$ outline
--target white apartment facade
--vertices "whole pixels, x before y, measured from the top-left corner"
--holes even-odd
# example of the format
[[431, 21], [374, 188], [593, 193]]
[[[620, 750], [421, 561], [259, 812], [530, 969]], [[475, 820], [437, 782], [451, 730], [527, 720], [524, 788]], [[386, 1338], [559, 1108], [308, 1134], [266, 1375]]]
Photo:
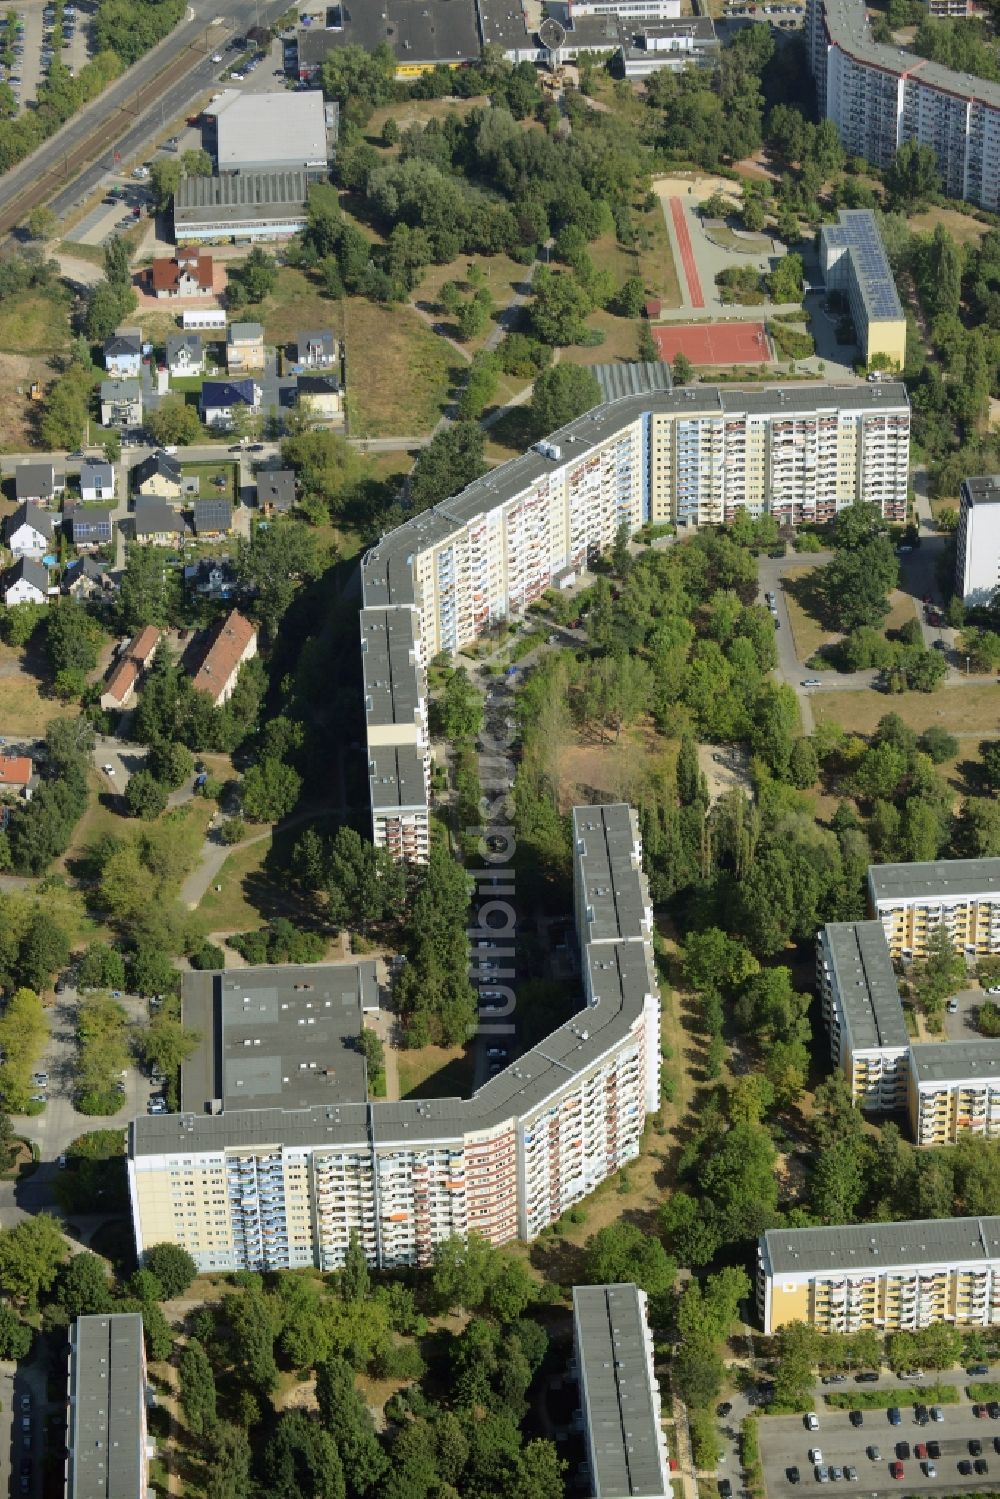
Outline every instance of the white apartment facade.
[[988, 605], [1000, 588], [1000, 475], [988, 475], [964, 479], [960, 487], [960, 508], [957, 535], [955, 583], [956, 591], [965, 604], [972, 606]]
[[953, 71], [893, 45], [874, 43], [863, 0], [809, 0], [806, 28], [807, 44], [821, 114], [835, 122], [844, 149], [885, 169], [900, 146], [910, 140], [932, 147], [937, 157], [943, 190], [950, 196], [964, 198], [994, 211], [1000, 204], [1000, 85]]
[[994, 1039], [977, 1038], [969, 1040], [913, 1045], [910, 1050], [908, 1070], [908, 1110], [912, 1135], [918, 1145], [937, 1147], [956, 1143], [968, 1134], [994, 1139], [1000, 1137], [1000, 1044]]
[[128, 1169], [137, 1252], [163, 1241], [182, 1243], [202, 1270], [339, 1267], [355, 1231], [372, 1262], [385, 1267], [427, 1263], [441, 1240], [475, 1230], [495, 1244], [532, 1238], [638, 1154], [647, 1113], [660, 1105], [659, 999], [651, 953], [652, 913], [641, 865], [641, 845], [635, 812], [622, 805], [574, 809], [575, 882], [584, 984], [583, 1007], [573, 1018], [478, 1089], [471, 1098], [389, 1103], [367, 1101], [354, 1050], [322, 1030], [343, 1015], [349, 1028], [356, 985], [370, 1009], [364, 965], [251, 970], [185, 979], [191, 989], [211, 983], [215, 1010], [184, 1018], [199, 1021], [204, 1044], [183, 1070], [180, 1114], [136, 1119], [130, 1127]]

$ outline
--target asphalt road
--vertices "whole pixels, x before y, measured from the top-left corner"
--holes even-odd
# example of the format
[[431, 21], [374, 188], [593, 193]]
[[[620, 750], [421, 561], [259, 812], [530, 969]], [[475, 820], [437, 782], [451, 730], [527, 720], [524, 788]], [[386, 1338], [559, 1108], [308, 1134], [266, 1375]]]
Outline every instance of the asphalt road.
[[[67, 123], [24, 162], [5, 174], [0, 187], [0, 224], [5, 230], [22, 220], [37, 202], [49, 201], [56, 214], [63, 214], [97, 187], [108, 168], [111, 153], [117, 149], [124, 161], [139, 157], [153, 134], [164, 122], [185, 111], [192, 101], [218, 80], [225, 66], [211, 62], [212, 53], [223, 49], [226, 40], [259, 20], [260, 25], [271, 24], [286, 8], [282, 0], [269, 5], [239, 0], [221, 17], [215, 0], [193, 0], [182, 23], [160, 44], [140, 60], [96, 100]], [[99, 156], [90, 166], [68, 171], [66, 183], [53, 196], [51, 174], [92, 139]], [[163, 84], [183, 69], [178, 81]]]
[[[848, 1493], [855, 1489], [866, 1494], [901, 1492], [908, 1494], [939, 1494], [996, 1490], [1000, 1465], [1000, 1454], [993, 1449], [994, 1438], [1000, 1439], [1000, 1421], [974, 1418], [969, 1401], [943, 1408], [944, 1422], [917, 1426], [912, 1401], [925, 1398], [912, 1384], [900, 1390], [901, 1426], [891, 1426], [885, 1411], [864, 1411], [862, 1428], [851, 1427], [848, 1413], [816, 1407], [821, 1427], [816, 1433], [808, 1431], [801, 1416], [768, 1417], [760, 1422], [760, 1447], [769, 1499], [796, 1499], [805, 1491], [829, 1488], [816, 1482], [808, 1450], [819, 1447], [824, 1465], [854, 1466], [858, 1472], [858, 1484], [845, 1484]], [[986, 1475], [959, 1476], [957, 1462], [970, 1457], [969, 1440], [980, 1440], [990, 1472]], [[914, 1445], [933, 1440], [940, 1444], [941, 1456], [933, 1462], [938, 1476], [930, 1479], [922, 1470], [922, 1462], [913, 1456]], [[896, 1459], [896, 1443], [908, 1442], [911, 1456], [903, 1461], [904, 1479], [894, 1481], [889, 1472], [889, 1463]], [[794, 1485], [788, 1478], [789, 1467], [798, 1466], [802, 1481]], [[866, 1453], [870, 1445], [880, 1450], [880, 1461], [872, 1461]]]

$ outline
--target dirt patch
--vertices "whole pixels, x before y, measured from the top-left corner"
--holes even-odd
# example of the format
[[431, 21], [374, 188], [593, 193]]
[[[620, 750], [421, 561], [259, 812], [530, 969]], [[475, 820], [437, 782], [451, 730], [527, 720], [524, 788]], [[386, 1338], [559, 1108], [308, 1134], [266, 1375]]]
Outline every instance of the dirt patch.
[[33, 428], [38, 406], [30, 400], [29, 391], [31, 384], [37, 380], [44, 389], [53, 377], [47, 358], [0, 352], [0, 449], [9, 452], [24, 452], [33, 445]]
[[752, 793], [752, 785], [749, 774], [748, 754], [744, 746], [732, 745], [721, 747], [713, 745], [698, 745], [699, 768], [707, 781], [711, 801], [715, 802], [726, 793], [734, 789]]
[[663, 739], [651, 723], [643, 722], [622, 733], [616, 742], [612, 737], [605, 743], [579, 741], [564, 747], [559, 759], [559, 784], [558, 797], [561, 808], [567, 811], [576, 802], [609, 798], [634, 802], [642, 799], [643, 793], [654, 793], [666, 783], [672, 783], [677, 749], [676, 742]]
[[970, 216], [956, 209], [943, 207], [934, 207], [908, 218], [908, 226], [913, 232], [931, 233], [938, 224], [943, 224], [958, 244], [979, 243], [989, 226]]

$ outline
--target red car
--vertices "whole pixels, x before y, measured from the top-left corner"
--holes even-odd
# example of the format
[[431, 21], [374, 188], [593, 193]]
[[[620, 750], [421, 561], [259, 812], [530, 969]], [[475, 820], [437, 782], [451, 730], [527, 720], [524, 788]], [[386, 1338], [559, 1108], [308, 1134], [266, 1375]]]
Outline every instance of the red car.
[[904, 1467], [901, 1462], [895, 1461], [890, 1464], [890, 1473], [893, 1479], [901, 1481], [904, 1477]]
[[922, 1460], [926, 1459], [928, 1455], [926, 1443], [917, 1443], [914, 1450], [916, 1458]]
[[988, 1409], [986, 1405], [982, 1404], [975, 1404], [973, 1407], [973, 1411], [975, 1418], [984, 1419], [988, 1417]]

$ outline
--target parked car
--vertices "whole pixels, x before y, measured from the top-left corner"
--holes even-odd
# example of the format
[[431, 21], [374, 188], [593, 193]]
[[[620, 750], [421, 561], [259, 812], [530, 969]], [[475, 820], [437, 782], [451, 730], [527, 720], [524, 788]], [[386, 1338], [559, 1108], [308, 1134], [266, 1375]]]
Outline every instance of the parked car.
[[892, 1478], [896, 1480], [902, 1480], [905, 1475], [905, 1470], [903, 1464], [898, 1461], [890, 1462], [889, 1470]]
[[897, 1426], [901, 1425], [902, 1418], [899, 1408], [895, 1407], [890, 1407], [887, 1411], [887, 1418], [890, 1424]]
[[849, 1419], [852, 1426], [859, 1428], [863, 1426], [863, 1414], [861, 1410], [851, 1410], [849, 1414]]
[[968, 1446], [969, 1455], [973, 1457], [977, 1457], [982, 1455], [982, 1442], [977, 1439], [969, 1439]]
[[820, 1483], [828, 1483], [830, 1478], [828, 1467], [820, 1465], [815, 1467], [814, 1474], [816, 1481]]
[[876, 1383], [880, 1375], [876, 1372], [867, 1371], [856, 1374], [855, 1378], [855, 1382], [860, 1383]]
[[858, 1470], [853, 1466], [849, 1465], [844, 1467], [844, 1476], [847, 1481], [852, 1482], [858, 1482]]
[[819, 1430], [819, 1420], [816, 1412], [810, 1411], [804, 1416], [804, 1423], [807, 1429], [811, 1431], [815, 1431]]
[[906, 1440], [896, 1443], [895, 1452], [897, 1459], [904, 1460], [908, 1460], [911, 1455], [910, 1444]]
[[801, 1478], [800, 1469], [796, 1466], [792, 1466], [786, 1470], [786, 1474], [788, 1481], [792, 1484], [798, 1484]]
[[866, 1449], [866, 1454], [870, 1461], [877, 1463], [883, 1459], [879, 1447], [875, 1445], [869, 1445]]
[[957, 1465], [959, 1474], [963, 1476], [970, 1476], [973, 1470], [973, 1466], [971, 1461], [967, 1459], [959, 1460]]
[[808, 1456], [810, 1463], [816, 1466], [822, 1465], [823, 1461], [823, 1457], [821, 1449], [817, 1447], [809, 1449]]
[[940, 1444], [936, 1440], [932, 1440], [927, 1443], [927, 1456], [935, 1460], [940, 1458], [941, 1454]]
[[983, 1476], [987, 1474], [989, 1470], [987, 1460], [980, 1458], [974, 1461], [973, 1467], [977, 1475]]

